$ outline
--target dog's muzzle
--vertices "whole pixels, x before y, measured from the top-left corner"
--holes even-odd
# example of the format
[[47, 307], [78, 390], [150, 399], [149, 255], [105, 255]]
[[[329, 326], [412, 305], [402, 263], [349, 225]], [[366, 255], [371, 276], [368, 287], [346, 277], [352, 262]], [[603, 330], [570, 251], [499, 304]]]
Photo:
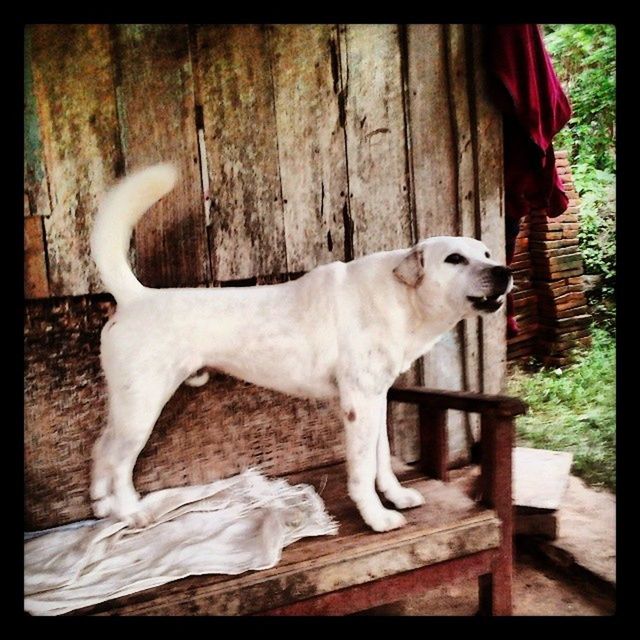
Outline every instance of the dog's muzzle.
[[511, 271], [508, 267], [500, 266], [496, 266], [491, 269], [491, 278], [493, 282], [493, 291], [490, 295], [480, 296], [481, 297], [468, 296], [468, 300], [471, 301], [474, 308], [480, 311], [493, 312], [497, 311], [502, 305], [503, 301], [503, 297], [507, 291], [511, 280]]

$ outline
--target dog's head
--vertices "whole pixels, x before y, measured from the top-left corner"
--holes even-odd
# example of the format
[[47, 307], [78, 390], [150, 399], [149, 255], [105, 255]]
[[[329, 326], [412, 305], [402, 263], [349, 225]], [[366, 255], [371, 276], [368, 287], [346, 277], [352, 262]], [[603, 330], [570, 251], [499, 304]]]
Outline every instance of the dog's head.
[[441, 236], [422, 241], [409, 250], [393, 271], [396, 278], [415, 291], [417, 301], [425, 315], [436, 313], [440, 316], [454, 317], [460, 319], [474, 314], [495, 312], [500, 308], [513, 285], [510, 269], [492, 259], [490, 252], [484, 243], [473, 238]]

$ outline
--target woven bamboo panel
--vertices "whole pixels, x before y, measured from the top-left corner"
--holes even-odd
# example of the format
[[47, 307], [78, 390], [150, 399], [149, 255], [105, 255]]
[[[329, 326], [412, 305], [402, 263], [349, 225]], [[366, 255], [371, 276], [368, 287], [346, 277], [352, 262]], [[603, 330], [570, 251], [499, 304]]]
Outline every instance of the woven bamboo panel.
[[[31, 302], [27, 305], [25, 323], [25, 528], [30, 531], [91, 517], [89, 492], [91, 450], [106, 418], [106, 393], [99, 362], [99, 339], [101, 328], [114, 307], [106, 296]], [[167, 487], [209, 482], [217, 478], [232, 475], [249, 466], [257, 466], [269, 475], [281, 475], [336, 462], [345, 458], [341, 424], [328, 403], [295, 399], [220, 375], [202, 388], [181, 387], [166, 406], [137, 464], [134, 476], [136, 488], [143, 493]]]

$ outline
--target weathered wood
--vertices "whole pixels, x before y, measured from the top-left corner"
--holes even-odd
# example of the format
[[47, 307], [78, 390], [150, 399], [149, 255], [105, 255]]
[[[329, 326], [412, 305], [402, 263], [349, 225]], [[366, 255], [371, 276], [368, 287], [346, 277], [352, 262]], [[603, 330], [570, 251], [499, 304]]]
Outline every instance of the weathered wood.
[[288, 272], [286, 254], [272, 77], [266, 30], [263, 26], [243, 25], [239, 26], [199, 26], [196, 35], [198, 66], [198, 101], [203, 107], [205, 141], [211, 200], [211, 250], [213, 278], [217, 281], [232, 280]]
[[410, 111], [410, 125], [413, 171], [415, 179], [416, 224], [419, 239], [437, 235], [456, 234], [458, 226], [457, 203], [457, 167], [453, 137], [445, 46], [444, 25], [419, 24], [407, 26], [408, 80]]
[[[419, 426], [419, 414], [417, 406], [407, 403], [388, 403], [387, 415], [390, 444], [392, 453], [408, 463], [418, 461], [421, 457], [421, 452]], [[401, 386], [420, 386], [420, 373], [417, 361], [411, 369], [397, 378], [395, 384]]]
[[345, 124], [350, 196], [350, 213], [354, 227], [353, 237], [354, 257], [384, 250], [407, 247], [411, 244], [412, 237], [409, 207], [406, 144], [398, 33], [397, 25], [348, 25], [340, 27], [342, 60], [341, 68], [344, 91], [343, 117]]
[[114, 26], [118, 75], [117, 97], [120, 131], [127, 172], [159, 161], [172, 161], [180, 171], [179, 181], [174, 190], [149, 211], [135, 228], [136, 274], [146, 286], [193, 286], [210, 282], [209, 261], [197, 140], [194, 90], [187, 27], [183, 25], [129, 25]]
[[[424, 383], [426, 387], [447, 390], [464, 390], [463, 354], [459, 328], [456, 328], [444, 335], [424, 357]], [[466, 420], [465, 416], [459, 412], [453, 410], [449, 417], [449, 434], [450, 464], [456, 466], [468, 461], [471, 443], [467, 435]]]
[[332, 616], [348, 614], [417, 596], [442, 584], [448, 584], [453, 579], [457, 580], [478, 575], [490, 569], [493, 552], [488, 550], [406, 572], [361, 585], [358, 585], [297, 602], [291, 605], [261, 612], [257, 615], [279, 616], [286, 615], [315, 615]]
[[491, 413], [504, 416], [516, 416], [526, 413], [526, 405], [518, 398], [508, 396], [481, 394], [472, 392], [436, 390], [419, 387], [394, 387], [388, 391], [388, 400], [392, 402], [407, 402], [426, 405], [435, 409], [453, 409], [481, 413]]
[[41, 124], [34, 92], [31, 53], [31, 43], [32, 31], [31, 27], [26, 26], [24, 36], [24, 182], [25, 204], [24, 211], [25, 215], [33, 215], [48, 216], [51, 212], [51, 207], [48, 184], [43, 156]]
[[[451, 61], [448, 29], [446, 25], [421, 25], [407, 26], [407, 60], [411, 147], [415, 198], [417, 235], [419, 239], [440, 235], [459, 235], [461, 231], [461, 207], [459, 201], [459, 190], [468, 192], [474, 182], [471, 164], [471, 182], [469, 182], [469, 149], [464, 148], [465, 140], [459, 140], [460, 130], [469, 136], [462, 121], [467, 87], [452, 87], [459, 81], [452, 75], [460, 65], [459, 59], [462, 54], [456, 48], [455, 59]], [[463, 344], [459, 330], [455, 329], [444, 336], [423, 359], [424, 383], [427, 387], [458, 390], [464, 388]], [[449, 416], [449, 441], [451, 463], [459, 463], [468, 459], [469, 449], [465, 417], [457, 412]], [[457, 102], [459, 114], [453, 113]], [[457, 152], [460, 144], [463, 153]]]
[[[483, 50], [483, 28], [479, 25], [475, 25], [471, 28], [473, 57], [472, 61], [474, 94], [473, 105], [476, 144], [478, 187], [476, 201], [479, 219], [480, 237], [490, 250], [492, 258], [503, 264], [505, 260], [505, 232], [503, 176], [502, 116], [491, 100], [488, 90]], [[504, 305], [497, 313], [481, 316], [482, 346], [482, 390], [486, 393], [499, 393], [502, 389], [506, 374], [506, 320]]]
[[409, 523], [401, 529], [379, 534], [370, 531], [345, 493], [346, 474], [344, 464], [298, 473], [288, 478], [292, 484], [301, 482], [310, 483], [320, 492], [328, 510], [341, 523], [338, 535], [303, 539], [284, 549], [280, 562], [274, 568], [233, 576], [215, 575], [191, 577], [75, 612], [79, 614], [104, 612], [113, 615], [166, 614], [239, 615], [259, 612], [390, 576], [490, 549], [495, 550], [499, 543], [499, 523], [493, 511], [481, 508], [459, 490], [435, 480], [427, 480], [414, 470], [405, 469], [398, 474], [404, 485], [414, 487], [425, 495], [427, 502], [424, 506], [404, 511]]
[[[342, 95], [342, 117], [345, 130], [349, 172], [349, 206], [345, 208], [347, 252], [351, 241], [354, 257], [377, 251], [410, 246], [415, 241], [409, 194], [410, 187], [400, 45], [397, 25], [349, 25], [340, 27], [340, 64]], [[393, 406], [389, 411], [389, 421], [394, 451], [406, 461], [415, 461], [419, 455], [417, 417], [416, 409]], [[415, 367], [402, 378], [404, 383], [415, 384], [421, 381], [418, 371]]]
[[44, 240], [44, 230], [42, 218], [38, 216], [27, 216], [24, 221], [24, 250], [25, 254], [24, 271], [24, 294], [26, 298], [39, 298], [48, 297], [49, 293], [46, 262], [46, 250]]
[[447, 409], [436, 409], [424, 404], [419, 404], [421, 450], [421, 468], [431, 477], [444, 481], [448, 481], [448, 466], [449, 460], [448, 449], [447, 418]]
[[50, 291], [53, 296], [76, 295], [103, 290], [97, 271], [90, 257], [88, 242], [93, 216], [100, 196], [122, 171], [121, 151], [119, 146], [111, 43], [108, 25], [39, 24], [30, 27], [33, 86], [41, 126], [42, 140], [52, 206], [51, 215], [45, 218], [45, 224], [49, 266]]
[[[418, 407], [407, 403], [389, 403], [388, 408], [388, 421], [391, 447], [392, 453], [399, 456], [404, 462], [415, 462], [420, 460], [421, 454], [419, 419]], [[411, 241], [412, 246], [417, 241], [418, 235], [415, 217], [415, 191], [413, 169], [410, 126], [411, 122], [408, 79], [408, 59], [406, 25], [400, 25], [398, 32], [400, 52], [400, 69], [402, 82], [407, 171]], [[409, 370], [398, 377], [394, 384], [402, 386], [420, 386], [424, 384], [422, 359], [418, 358]]]
[[278, 151], [283, 203], [288, 270], [292, 272], [308, 271], [318, 265], [345, 258], [344, 247], [344, 219], [343, 212], [348, 196], [344, 134], [341, 126], [338, 99], [340, 88], [337, 46], [337, 28], [333, 25], [283, 25], [271, 27], [269, 32], [274, 84]]
[[481, 473], [482, 501], [487, 506], [495, 509], [501, 521], [501, 535], [500, 552], [494, 561], [491, 573], [479, 577], [480, 613], [495, 615], [510, 615], [512, 611], [513, 547], [512, 461], [512, 454], [514, 434], [514, 424], [513, 417], [502, 417], [490, 414], [483, 414], [481, 422]]
[[[468, 53], [470, 41], [464, 25], [454, 24], [445, 27], [449, 95], [455, 153], [454, 172], [457, 182], [457, 201], [458, 233], [463, 236], [478, 238], [480, 234], [475, 208], [475, 193], [476, 187], [475, 174], [478, 169], [475, 165], [472, 141], [469, 86], [469, 66]], [[480, 345], [479, 318], [471, 317], [458, 324], [458, 343], [461, 349], [463, 388], [468, 391], [480, 392], [481, 388], [481, 369], [479, 361]], [[467, 433], [468, 445], [480, 438], [480, 423], [478, 414], [465, 413], [463, 418]]]

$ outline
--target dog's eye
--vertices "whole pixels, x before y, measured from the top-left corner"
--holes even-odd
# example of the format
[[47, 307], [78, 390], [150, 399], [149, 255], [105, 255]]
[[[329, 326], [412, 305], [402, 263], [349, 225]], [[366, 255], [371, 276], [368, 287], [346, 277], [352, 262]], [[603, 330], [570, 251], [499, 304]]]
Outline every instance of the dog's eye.
[[457, 253], [453, 253], [446, 257], [445, 262], [453, 264], [468, 264], [468, 260], [464, 257], [461, 255]]
[[487, 250], [485, 253], [485, 257], [488, 258], [490, 258], [490, 254]]

